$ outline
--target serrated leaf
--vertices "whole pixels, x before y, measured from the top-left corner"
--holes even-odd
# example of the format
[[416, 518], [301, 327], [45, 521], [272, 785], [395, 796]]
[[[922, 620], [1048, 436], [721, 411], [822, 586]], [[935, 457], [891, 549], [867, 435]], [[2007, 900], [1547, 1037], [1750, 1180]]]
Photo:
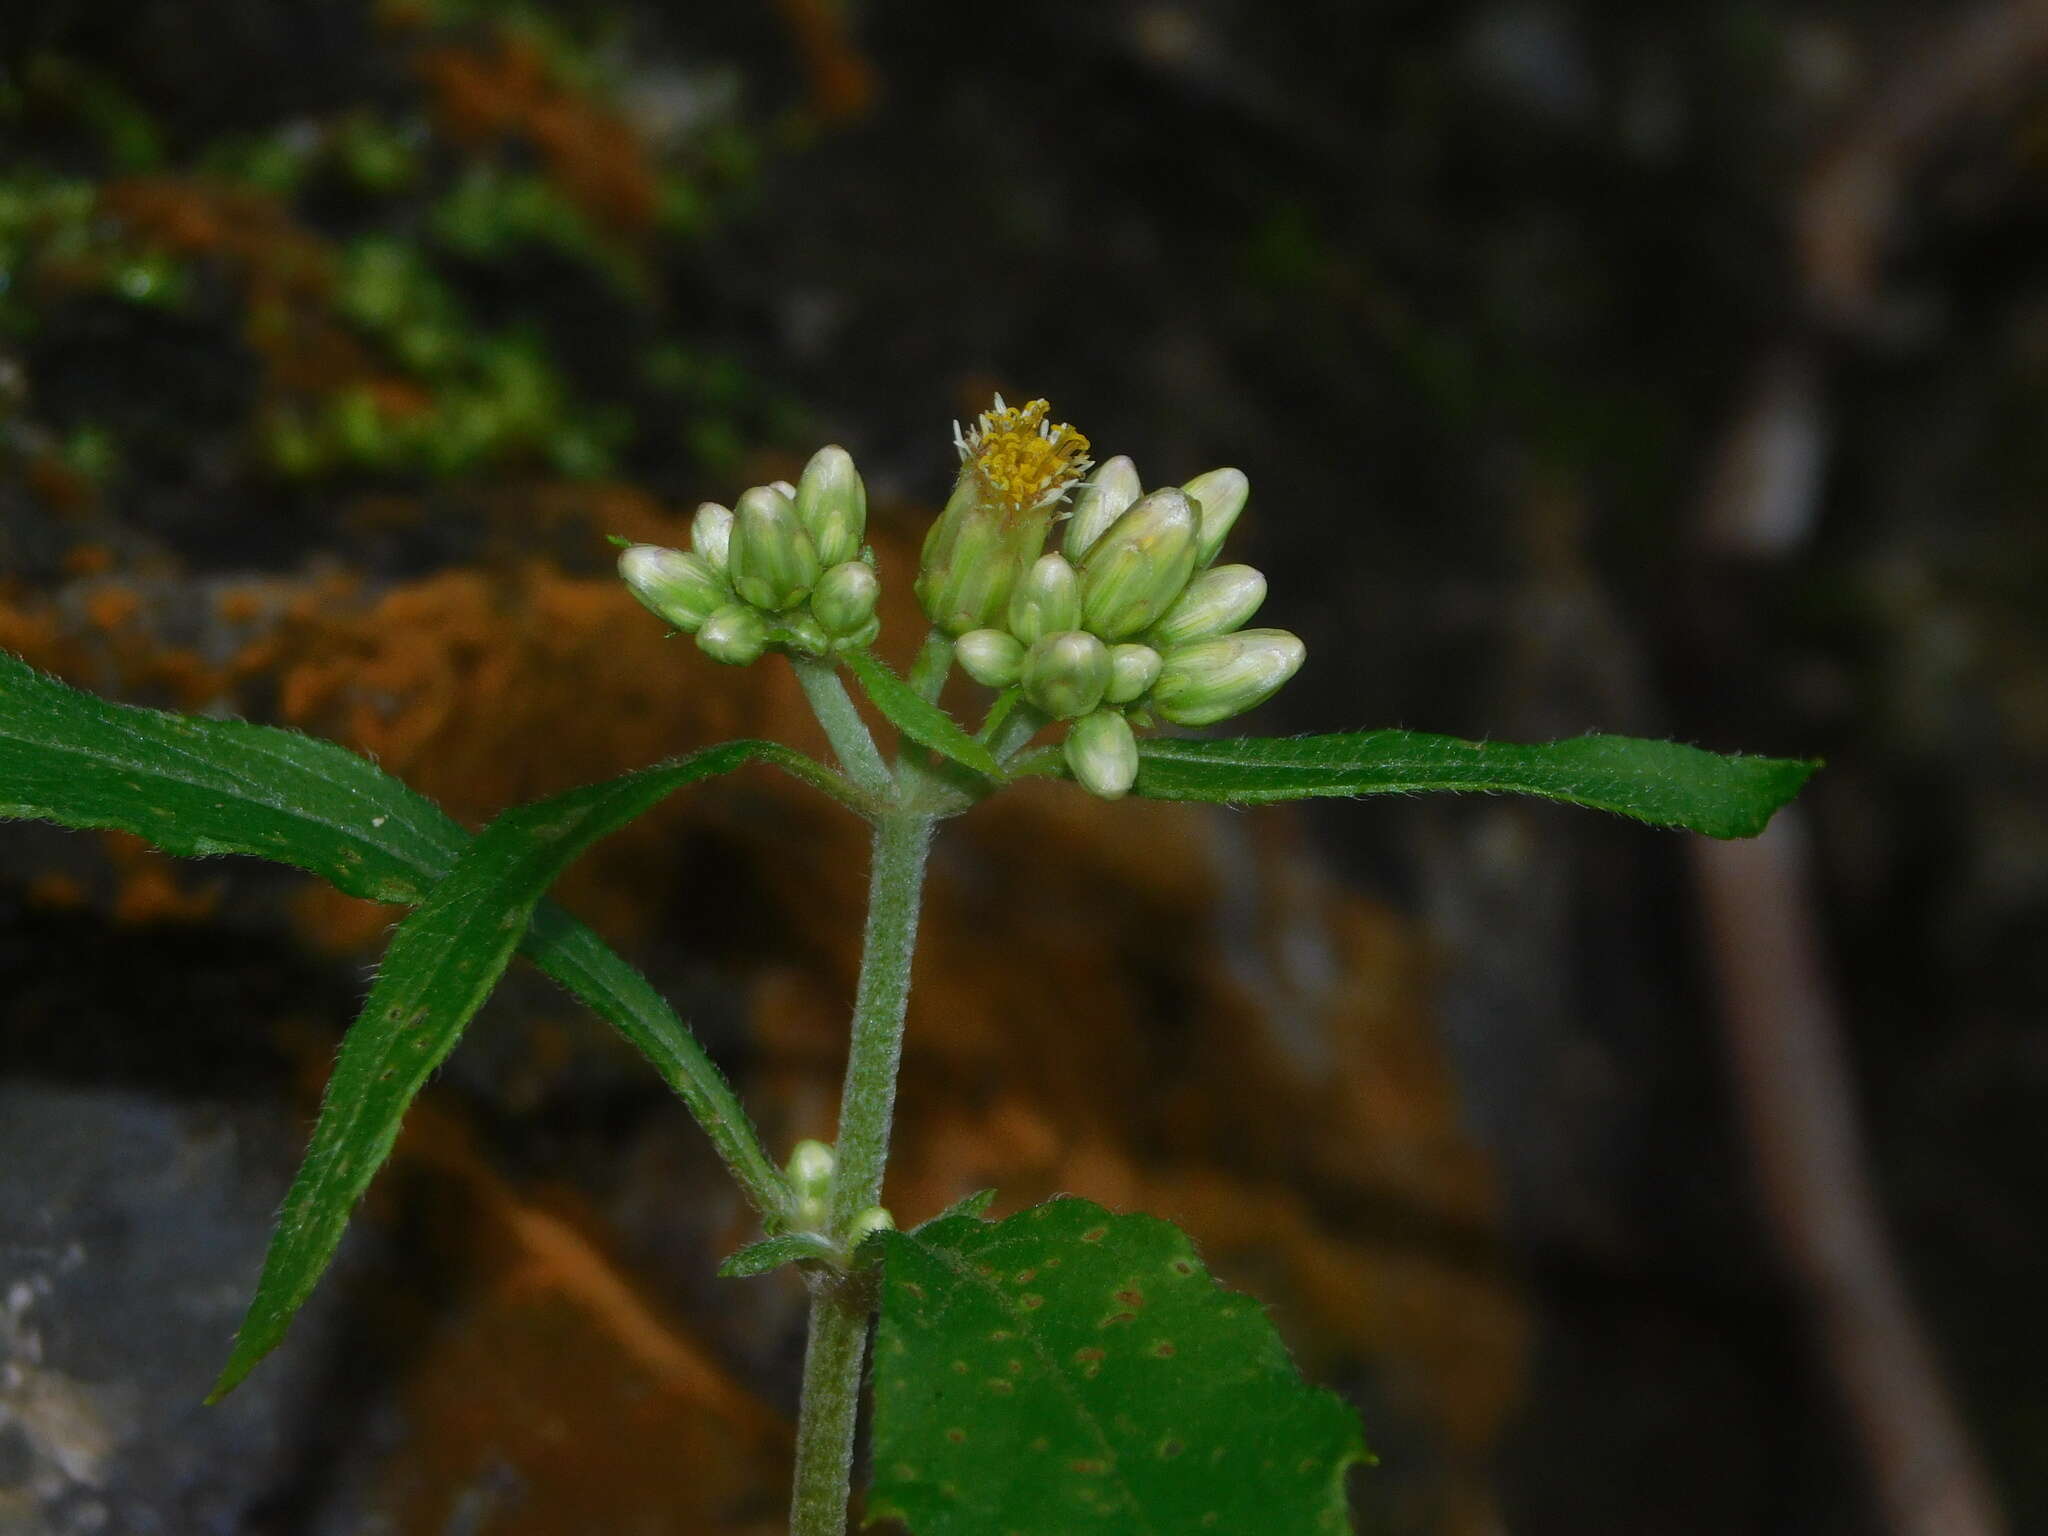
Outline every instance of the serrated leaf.
[[759, 1240], [738, 1250], [721, 1263], [717, 1272], [722, 1278], [744, 1278], [756, 1276], [798, 1261], [831, 1259], [835, 1250], [829, 1240], [817, 1233], [794, 1233], [780, 1235]]
[[1717, 754], [1677, 743], [1607, 735], [1588, 735], [1540, 745], [1482, 742], [1401, 730], [1382, 730], [1355, 734], [1219, 740], [1141, 739], [1135, 792], [1157, 799], [1253, 804], [1317, 797], [1451, 791], [1521, 793], [1606, 810], [1654, 824], [1685, 828], [1723, 839], [1755, 836], [1821, 765], [1817, 761]]
[[569, 863], [598, 840], [632, 821], [674, 790], [741, 765], [756, 755], [750, 742], [710, 748], [686, 758], [524, 806], [498, 817], [467, 846], [451, 872], [397, 929], [365, 1005], [343, 1041], [305, 1159], [287, 1195], [256, 1291], [228, 1362], [208, 1399], [220, 1398], [275, 1346], [333, 1256], [353, 1209], [394, 1145], [405, 1111], [503, 975], [541, 897]]
[[1001, 769], [986, 745], [964, 730], [952, 717], [917, 693], [869, 651], [856, 651], [846, 654], [845, 661], [877, 708], [910, 739], [976, 772], [991, 777], [1000, 777]]
[[901, 1518], [917, 1536], [1067, 1536], [1086, 1530], [1145, 1536], [1328, 1536], [1348, 1530], [1344, 1473], [1367, 1457], [1355, 1418], [1337, 1397], [1303, 1384], [1262, 1307], [1212, 1281], [1182, 1232], [1156, 1217], [1112, 1214], [1084, 1200], [1058, 1199], [992, 1225], [961, 1215], [893, 1235], [888, 1245], [876, 1346], [873, 1473], [869, 1515]]
[[[49, 820], [72, 828], [118, 828], [177, 854], [244, 854], [284, 862], [320, 875], [353, 896], [411, 904], [448, 875], [470, 835], [428, 799], [339, 745], [278, 728], [181, 716], [110, 702], [63, 684], [0, 651], [0, 817]], [[704, 1127], [743, 1185], [758, 1197], [781, 1181], [722, 1076], [683, 1023], [645, 978], [587, 928], [550, 903], [541, 904], [521, 945], [531, 959], [641, 1049]], [[746, 743], [758, 756], [807, 778], [822, 772], [810, 760], [775, 742]]]

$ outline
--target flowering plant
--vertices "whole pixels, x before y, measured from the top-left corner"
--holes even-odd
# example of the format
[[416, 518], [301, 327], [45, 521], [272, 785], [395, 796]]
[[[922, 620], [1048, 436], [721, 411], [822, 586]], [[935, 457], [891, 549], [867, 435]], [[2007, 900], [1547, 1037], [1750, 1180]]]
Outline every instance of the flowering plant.
[[[1166, 731], [1217, 724], [1264, 702], [1304, 664], [1304, 644], [1284, 629], [1247, 627], [1267, 595], [1258, 570], [1217, 560], [1249, 497], [1247, 477], [1228, 467], [1147, 492], [1128, 457], [1091, 465], [1089, 441], [1036, 400], [1018, 410], [1000, 400], [955, 438], [961, 461], [955, 488], [925, 541], [914, 590], [932, 627], [906, 677], [877, 658], [879, 578], [866, 535], [866, 487], [843, 448], [820, 449], [800, 475], [697, 510], [688, 550], [629, 545], [618, 566], [636, 596], [718, 663], [786, 658], [827, 735], [833, 764], [772, 741], [733, 741], [504, 813], [473, 838], [426, 799], [342, 747], [278, 729], [111, 705], [0, 656], [0, 816], [130, 830], [173, 854], [247, 853], [315, 871], [348, 893], [412, 907], [343, 1046], [247, 1314], [213, 1395], [228, 1392], [277, 1344], [324, 1269], [416, 1094], [520, 951], [581, 998], [646, 1055], [700, 1123], [759, 1215], [763, 1236], [721, 1265], [735, 1278], [795, 1265], [811, 1293], [790, 1530], [801, 1536], [845, 1531], [864, 1368], [874, 1336], [870, 1517], [896, 1516], [920, 1536], [1107, 1531], [1209, 1531], [1277, 1536], [1348, 1529], [1345, 1472], [1367, 1456], [1351, 1409], [1301, 1381], [1260, 1308], [1211, 1282], [1185, 1237], [1165, 1222], [1063, 1198], [990, 1223], [985, 1194], [903, 1231], [881, 1202], [924, 870], [936, 828], [1022, 778], [1068, 778], [1091, 794], [1240, 804], [1437, 789], [1532, 793], [1721, 837], [1754, 836], [1816, 766], [1603, 735], [1524, 747], [1389, 730], [1293, 738], [1196, 739]], [[575, 856], [682, 786], [753, 761], [793, 774], [872, 824], [870, 902], [836, 1139], [772, 1157], [715, 1065], [645, 979], [545, 896]], [[938, 703], [954, 666], [994, 693], [973, 730]], [[902, 738], [886, 757], [847, 687], [847, 674]]]

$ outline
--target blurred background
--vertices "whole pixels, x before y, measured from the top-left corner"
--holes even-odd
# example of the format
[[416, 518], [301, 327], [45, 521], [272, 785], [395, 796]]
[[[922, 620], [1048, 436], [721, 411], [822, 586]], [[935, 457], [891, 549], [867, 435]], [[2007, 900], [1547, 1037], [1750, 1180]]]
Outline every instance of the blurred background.
[[[506, 806], [737, 733], [813, 741], [784, 668], [718, 669], [632, 604], [601, 535], [681, 542], [688, 513], [843, 441], [868, 475], [898, 662], [916, 643], [909, 562], [952, 473], [949, 420], [1037, 394], [1156, 485], [1235, 463], [1254, 486], [1234, 547], [1273, 579], [1265, 619], [1305, 636], [1309, 665], [1251, 726], [1284, 733], [1394, 725], [1510, 740], [1614, 730], [1831, 762], [1764, 843], [1724, 847], [1568, 809], [1495, 800], [1385, 800], [1238, 815], [1020, 790], [947, 829], [930, 893], [889, 1201], [905, 1222], [991, 1184], [1007, 1210], [1064, 1190], [1181, 1221], [1221, 1278], [1263, 1297], [1306, 1371], [1357, 1405], [1382, 1462], [1353, 1485], [1361, 1532], [1953, 1534], [2048, 1529], [2048, 1030], [2048, 262], [2048, 7], [2035, 1], [1049, 1], [1030, 9], [858, 0], [27, 0], [0, 22], [0, 644], [80, 685], [135, 702], [279, 722], [343, 739], [475, 825]], [[332, 1057], [395, 913], [238, 860], [176, 865], [128, 838], [0, 829], [0, 1533], [770, 1533], [780, 1528], [802, 1310], [793, 1280], [716, 1281], [715, 1260], [752, 1234], [700, 1135], [628, 1049], [531, 970], [515, 972], [421, 1102], [338, 1263], [284, 1348], [223, 1408], [203, 1409]], [[831, 1131], [866, 869], [859, 828], [781, 781], [751, 772], [696, 789], [582, 861], [562, 897], [653, 975], [740, 1085], [773, 1147]]]

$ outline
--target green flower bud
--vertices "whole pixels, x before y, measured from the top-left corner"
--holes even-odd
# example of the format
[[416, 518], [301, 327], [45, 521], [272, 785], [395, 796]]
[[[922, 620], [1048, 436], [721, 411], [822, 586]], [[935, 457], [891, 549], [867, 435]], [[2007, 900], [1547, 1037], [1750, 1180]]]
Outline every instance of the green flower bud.
[[1079, 719], [1071, 728], [1064, 744], [1065, 759], [1076, 780], [1097, 797], [1113, 800], [1122, 797], [1133, 785], [1139, 763], [1134, 734], [1121, 713], [1104, 708]]
[[827, 569], [819, 578], [811, 598], [811, 612], [827, 634], [837, 637], [850, 635], [864, 627], [874, 615], [879, 596], [879, 581], [873, 569], [860, 559], [848, 559]]
[[756, 608], [740, 603], [732, 603], [719, 609], [708, 617], [697, 631], [697, 644], [709, 657], [729, 665], [748, 665], [761, 655], [768, 641], [768, 623]]
[[1063, 546], [1068, 559], [1078, 563], [1108, 529], [1142, 494], [1142, 487], [1133, 462], [1128, 456], [1118, 455], [1101, 464], [1075, 494], [1072, 513], [1067, 522]]
[[1002, 623], [1011, 592], [1040, 553], [1058, 503], [1087, 467], [1087, 440], [1069, 426], [1048, 423], [1046, 401], [1033, 401], [1021, 410], [1005, 406], [999, 398], [971, 431], [955, 434], [963, 465], [954, 492], [925, 540], [915, 590], [932, 623], [953, 636]]
[[1137, 699], [1147, 692], [1158, 678], [1162, 665], [1161, 655], [1150, 646], [1136, 643], [1123, 643], [1110, 647], [1111, 677], [1104, 699], [1111, 704], [1125, 704]]
[[745, 491], [736, 507], [728, 554], [729, 577], [740, 597], [762, 610], [779, 611], [803, 601], [822, 572], [814, 542], [799, 520], [793, 502], [772, 487], [762, 486]]
[[707, 562], [695, 554], [642, 543], [623, 550], [618, 560], [618, 570], [635, 597], [653, 612], [684, 632], [695, 633], [713, 612], [731, 601], [731, 596], [717, 572]]
[[838, 445], [829, 445], [814, 454], [804, 469], [794, 495], [798, 518], [810, 534], [822, 565], [833, 568], [858, 556], [865, 530], [867, 503], [865, 487], [850, 455]]
[[1019, 581], [1008, 604], [1008, 629], [1026, 647], [1049, 633], [1078, 629], [1082, 615], [1078, 574], [1063, 556], [1055, 553], [1041, 556]]
[[1231, 529], [1246, 504], [1249, 492], [1248, 479], [1240, 470], [1225, 467], [1205, 472], [1186, 483], [1182, 489], [1199, 507], [1198, 566], [1206, 567], [1214, 561]]
[[794, 503], [797, 493], [797, 487], [786, 480], [776, 480], [768, 483], [768, 488], [776, 491], [784, 497]]
[[703, 502], [697, 510], [692, 521], [691, 540], [693, 551], [722, 574], [727, 568], [729, 547], [734, 521], [733, 512], [716, 502]]
[[785, 1167], [793, 1191], [798, 1197], [823, 1199], [829, 1194], [836, 1167], [836, 1155], [833, 1147], [816, 1140], [806, 1139], [798, 1142], [793, 1148]]
[[1067, 631], [1044, 636], [1031, 647], [1025, 656], [1022, 679], [1027, 699], [1056, 719], [1073, 719], [1095, 710], [1102, 701], [1110, 678], [1111, 666], [1107, 647], [1095, 635], [1082, 631]]
[[862, 626], [847, 636], [833, 638], [832, 649], [842, 651], [858, 650], [870, 647], [878, 637], [882, 626], [880, 617], [872, 617]]
[[1021, 675], [1026, 648], [1015, 636], [1003, 630], [986, 628], [969, 631], [955, 642], [955, 657], [961, 666], [975, 681], [994, 688], [1006, 688], [1016, 683]]
[[1195, 567], [1197, 515], [1192, 502], [1177, 488], [1150, 493], [1131, 506], [1091, 548], [1080, 569], [1085, 628], [1111, 642], [1130, 638], [1157, 621], [1179, 596]]
[[791, 1214], [794, 1225], [801, 1230], [817, 1230], [826, 1221], [837, 1156], [832, 1148], [816, 1140], [802, 1140], [795, 1145], [785, 1167], [794, 1199]]
[[1147, 638], [1164, 650], [1237, 630], [1251, 618], [1265, 599], [1268, 584], [1260, 571], [1245, 564], [1215, 566], [1194, 577]]
[[1164, 719], [1185, 726], [1208, 725], [1244, 712], [1270, 697], [1298, 670], [1305, 656], [1305, 647], [1297, 636], [1279, 629], [1252, 629], [1197, 642], [1166, 654], [1160, 676], [1152, 690], [1149, 703]]
[[866, 1237], [874, 1232], [894, 1230], [896, 1226], [892, 1214], [885, 1208], [874, 1205], [857, 1214], [849, 1225], [846, 1241], [848, 1247], [856, 1246]]

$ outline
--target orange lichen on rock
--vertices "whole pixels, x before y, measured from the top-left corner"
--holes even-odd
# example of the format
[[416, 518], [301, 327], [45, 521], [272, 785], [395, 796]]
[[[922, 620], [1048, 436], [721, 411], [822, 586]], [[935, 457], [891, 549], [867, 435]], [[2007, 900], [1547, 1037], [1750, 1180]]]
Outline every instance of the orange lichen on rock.
[[432, 93], [440, 124], [457, 143], [475, 145], [506, 138], [522, 139], [534, 149], [565, 196], [595, 222], [616, 235], [640, 235], [649, 229], [659, 201], [658, 176], [639, 135], [626, 120], [556, 82], [545, 56], [532, 41], [506, 29], [492, 51], [450, 45], [422, 48], [416, 65]]

